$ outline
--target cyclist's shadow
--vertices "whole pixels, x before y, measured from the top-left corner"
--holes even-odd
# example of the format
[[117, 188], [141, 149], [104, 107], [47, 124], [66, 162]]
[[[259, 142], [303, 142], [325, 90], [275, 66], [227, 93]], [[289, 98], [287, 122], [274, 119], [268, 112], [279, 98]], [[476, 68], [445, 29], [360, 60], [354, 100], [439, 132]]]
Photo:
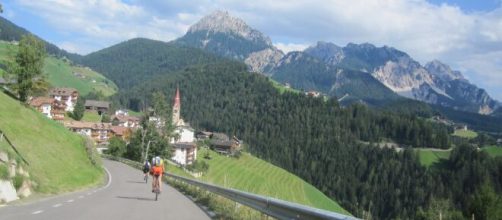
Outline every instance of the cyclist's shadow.
[[116, 196], [116, 198], [125, 199], [141, 200], [142, 201], [155, 201], [155, 199], [153, 198], [140, 197], [136, 197], [120, 196]]

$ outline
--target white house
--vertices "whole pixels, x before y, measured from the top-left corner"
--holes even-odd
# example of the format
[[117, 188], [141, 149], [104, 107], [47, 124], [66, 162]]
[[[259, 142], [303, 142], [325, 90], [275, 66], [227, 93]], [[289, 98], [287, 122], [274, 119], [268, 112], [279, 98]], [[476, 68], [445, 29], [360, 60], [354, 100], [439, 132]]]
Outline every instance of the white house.
[[195, 135], [194, 129], [188, 126], [178, 126], [180, 127], [176, 127], [174, 132], [179, 135], [177, 137], [171, 139], [171, 143], [186, 142], [196, 142], [194, 133]]
[[77, 90], [72, 88], [54, 88], [49, 91], [49, 96], [54, 99], [65, 104], [65, 111], [73, 111], [77, 101], [79, 94]]
[[165, 126], [165, 120], [162, 119], [162, 118], [154, 116], [150, 116], [149, 118], [149, 122], [150, 122], [154, 123], [157, 128], [159, 128]]
[[117, 116], [119, 115], [124, 116], [128, 116], [129, 114], [128, 115], [128, 110], [126, 109], [119, 109], [115, 111], [115, 115]]
[[37, 98], [33, 98], [30, 102], [30, 105], [37, 109], [40, 112], [49, 118], [52, 118], [52, 105], [53, 105], [55, 101], [53, 98], [43, 97], [35, 97]]
[[172, 158], [171, 159], [177, 163], [181, 165], [189, 165], [193, 163], [196, 160], [197, 156], [197, 148], [195, 144], [196, 143], [190, 142], [191, 143], [185, 142], [178, 142], [173, 145], [174, 153]]

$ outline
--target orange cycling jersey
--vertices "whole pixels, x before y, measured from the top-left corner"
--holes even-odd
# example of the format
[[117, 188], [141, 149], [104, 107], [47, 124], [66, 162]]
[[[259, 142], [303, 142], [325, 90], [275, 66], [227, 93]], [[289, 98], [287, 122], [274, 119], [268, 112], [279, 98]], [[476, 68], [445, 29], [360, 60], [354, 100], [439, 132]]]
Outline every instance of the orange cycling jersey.
[[153, 175], [159, 176], [160, 175], [164, 172], [164, 170], [162, 166], [154, 166], [153, 168], [152, 166], [152, 171]]

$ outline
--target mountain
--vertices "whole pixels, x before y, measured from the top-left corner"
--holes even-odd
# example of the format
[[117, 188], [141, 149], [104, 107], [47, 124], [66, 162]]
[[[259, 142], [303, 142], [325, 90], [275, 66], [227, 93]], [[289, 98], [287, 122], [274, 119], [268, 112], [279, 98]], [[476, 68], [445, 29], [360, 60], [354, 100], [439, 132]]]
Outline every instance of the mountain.
[[342, 48], [331, 43], [322, 42], [318, 42], [317, 45], [307, 48], [304, 52], [319, 59], [331, 65], [348, 69], [354, 69], [369, 73], [391, 90], [402, 96], [426, 102], [456, 109], [484, 114], [489, 114], [500, 107], [500, 103], [490, 97], [485, 90], [481, 89], [467, 81], [459, 71], [453, 71], [448, 65], [444, 64], [437, 60], [432, 61], [423, 66], [418, 62], [413, 59], [407, 54], [394, 48], [385, 46], [379, 47], [367, 43], [361, 44], [356, 44], [350, 43], [345, 47]]
[[165, 42], [141, 38], [136, 38], [112, 46], [89, 54], [82, 57], [81, 63], [93, 69], [102, 73], [107, 77], [115, 82], [119, 88], [130, 88], [142, 82], [160, 75], [179, 70], [191, 65], [214, 62], [222, 59], [214, 55], [198, 49]]
[[329, 96], [344, 97], [344, 102], [363, 101], [373, 105], [377, 105], [398, 98], [391, 90], [387, 88], [381, 83], [370, 75], [364, 72], [342, 68], [336, 66], [330, 65], [315, 57], [303, 52], [290, 52], [281, 59], [273, 70], [272, 78], [283, 83], [289, 83], [292, 87], [302, 89], [306, 91], [313, 90], [323, 93]]
[[[3, 17], [0, 17], [0, 40], [7, 41], [20, 41], [23, 35], [32, 34], [32, 33], [21, 27], [20, 27], [8, 20]], [[44, 40], [37, 36], [35, 36], [39, 39], [44, 42], [46, 49], [47, 53], [54, 55], [58, 57], [66, 57], [73, 61], [77, 61], [81, 56], [77, 54], [68, 52], [64, 50], [59, 48], [55, 45]]]
[[228, 12], [216, 11], [200, 19], [196, 24], [192, 25], [184, 36], [174, 41], [178, 44], [199, 48], [221, 56], [234, 59], [245, 62], [249, 66], [250, 70], [256, 72], [267, 73], [284, 54], [279, 50], [273, 46], [269, 37], [254, 29], [249, 26], [242, 20], [238, 18], [230, 16]]

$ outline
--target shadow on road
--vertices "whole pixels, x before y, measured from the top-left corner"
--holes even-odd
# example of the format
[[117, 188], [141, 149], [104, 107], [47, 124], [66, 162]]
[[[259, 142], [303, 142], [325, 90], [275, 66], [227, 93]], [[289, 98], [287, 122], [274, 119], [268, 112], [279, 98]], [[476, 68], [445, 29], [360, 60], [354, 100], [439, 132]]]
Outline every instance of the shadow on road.
[[126, 182], [131, 183], [145, 184], [146, 184], [145, 181], [135, 181], [129, 180]]
[[136, 200], [149, 201], [155, 201], [155, 199], [153, 198], [137, 197], [132, 197], [122, 196], [118, 196], [115, 198], [126, 199], [132, 199]]

